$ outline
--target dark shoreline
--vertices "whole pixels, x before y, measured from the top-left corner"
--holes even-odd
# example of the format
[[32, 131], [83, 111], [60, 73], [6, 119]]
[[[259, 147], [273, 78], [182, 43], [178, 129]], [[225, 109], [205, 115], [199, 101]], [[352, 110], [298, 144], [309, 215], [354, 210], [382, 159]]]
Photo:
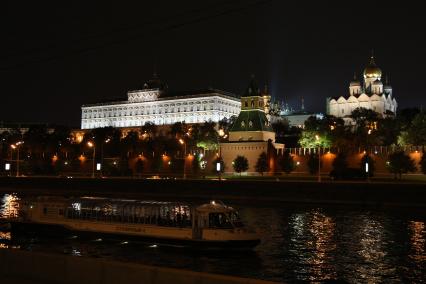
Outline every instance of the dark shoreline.
[[245, 204], [265, 203], [270, 204], [289, 203], [343, 205], [355, 205], [379, 207], [397, 207], [426, 208], [426, 184], [418, 183], [408, 183], [396, 182], [392, 183], [344, 182], [326, 182], [320, 183], [309, 181], [282, 181], [260, 180], [229, 180], [225, 181], [211, 180], [170, 180], [164, 179], [158, 180], [136, 179], [87, 179], [45, 178], [41, 177], [33, 178], [0, 178], [0, 192], [14, 192], [26, 195], [54, 195], [77, 196], [88, 195], [127, 198], [149, 198], [179, 200], [196, 202], [201, 200], [218, 199], [230, 201], [234, 203]]

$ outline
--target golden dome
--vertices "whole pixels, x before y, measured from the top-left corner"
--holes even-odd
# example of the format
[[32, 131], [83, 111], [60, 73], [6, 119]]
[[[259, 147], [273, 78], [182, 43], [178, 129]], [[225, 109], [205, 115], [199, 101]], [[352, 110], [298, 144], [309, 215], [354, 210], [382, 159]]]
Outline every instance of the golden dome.
[[380, 68], [375, 64], [374, 58], [372, 55], [369, 64], [364, 70], [363, 74], [365, 78], [381, 78], [382, 74], [382, 72]]

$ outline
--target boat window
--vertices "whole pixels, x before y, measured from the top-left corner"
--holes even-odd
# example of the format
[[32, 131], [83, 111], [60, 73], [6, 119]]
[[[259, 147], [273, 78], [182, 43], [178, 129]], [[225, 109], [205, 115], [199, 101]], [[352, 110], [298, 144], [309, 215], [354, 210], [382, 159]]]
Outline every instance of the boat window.
[[186, 205], [167, 203], [168, 204], [154, 202], [146, 204], [135, 202], [119, 202], [115, 203], [109, 202], [102, 203], [84, 202], [78, 204], [82, 205], [77, 207], [75, 202], [68, 207], [66, 213], [66, 218], [77, 219], [89, 219], [104, 222], [135, 223], [163, 226], [180, 227], [192, 227], [190, 207]]
[[239, 212], [233, 211], [235, 212], [230, 212], [228, 215], [229, 218], [232, 223], [235, 227], [243, 227], [244, 225], [240, 218], [239, 214], [237, 213]]
[[232, 224], [227, 216], [223, 213], [210, 213], [209, 216], [209, 227], [212, 228], [233, 228]]

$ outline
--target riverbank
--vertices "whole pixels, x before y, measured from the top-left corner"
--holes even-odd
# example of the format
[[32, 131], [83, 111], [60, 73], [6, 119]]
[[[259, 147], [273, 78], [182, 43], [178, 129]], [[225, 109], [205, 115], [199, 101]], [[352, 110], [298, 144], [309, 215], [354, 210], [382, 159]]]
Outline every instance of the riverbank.
[[313, 181], [291, 180], [282, 181], [272, 180], [185, 180], [163, 179], [154, 180], [146, 179], [131, 179], [49, 178], [0, 178], [0, 192], [13, 192], [31, 195], [56, 195], [76, 196], [87, 195], [126, 198], [182, 200], [183, 201], [203, 201], [213, 199], [220, 199], [228, 202], [250, 204], [262, 203], [266, 204], [275, 203], [337, 204], [348, 204], [368, 206], [382, 206], [413, 207], [426, 208], [426, 184], [422, 183], [398, 182], [332, 182], [328, 181], [320, 183]]
[[16, 250], [4, 249], [0, 251], [0, 271], [2, 278], [7, 279], [14, 283], [84, 283], [98, 284], [119, 283], [147, 283], [151, 284], [164, 283], [183, 283], [188, 284], [194, 283], [252, 284], [266, 284], [275, 282], [214, 274], [185, 270], [144, 265], [140, 264], [99, 259], [68, 256], [56, 254], [49, 254]]

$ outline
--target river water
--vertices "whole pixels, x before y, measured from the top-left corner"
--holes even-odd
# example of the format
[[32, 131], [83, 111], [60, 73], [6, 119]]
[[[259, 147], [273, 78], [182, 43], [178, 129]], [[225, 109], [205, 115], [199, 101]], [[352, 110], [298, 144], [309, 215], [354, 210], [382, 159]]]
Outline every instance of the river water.
[[[396, 282], [423, 283], [426, 278], [426, 216], [419, 212], [414, 213], [406, 209], [378, 210], [352, 207], [290, 206], [275, 206], [271, 208], [247, 206], [238, 208], [243, 219], [248, 225], [257, 229], [260, 233], [262, 241], [252, 252], [200, 252], [177, 248], [173, 249], [144, 244], [135, 244], [118, 241], [108, 241], [96, 239], [81, 239], [77, 237], [66, 237], [62, 238], [13, 236], [8, 232], [0, 232], [0, 248], [11, 248], [72, 255], [76, 257], [95, 257], [185, 269], [286, 282], [305, 281], [312, 282], [345, 281], [351, 283], [391, 283]], [[0, 195], [0, 217], [17, 215], [17, 202], [20, 198], [14, 194]]]

